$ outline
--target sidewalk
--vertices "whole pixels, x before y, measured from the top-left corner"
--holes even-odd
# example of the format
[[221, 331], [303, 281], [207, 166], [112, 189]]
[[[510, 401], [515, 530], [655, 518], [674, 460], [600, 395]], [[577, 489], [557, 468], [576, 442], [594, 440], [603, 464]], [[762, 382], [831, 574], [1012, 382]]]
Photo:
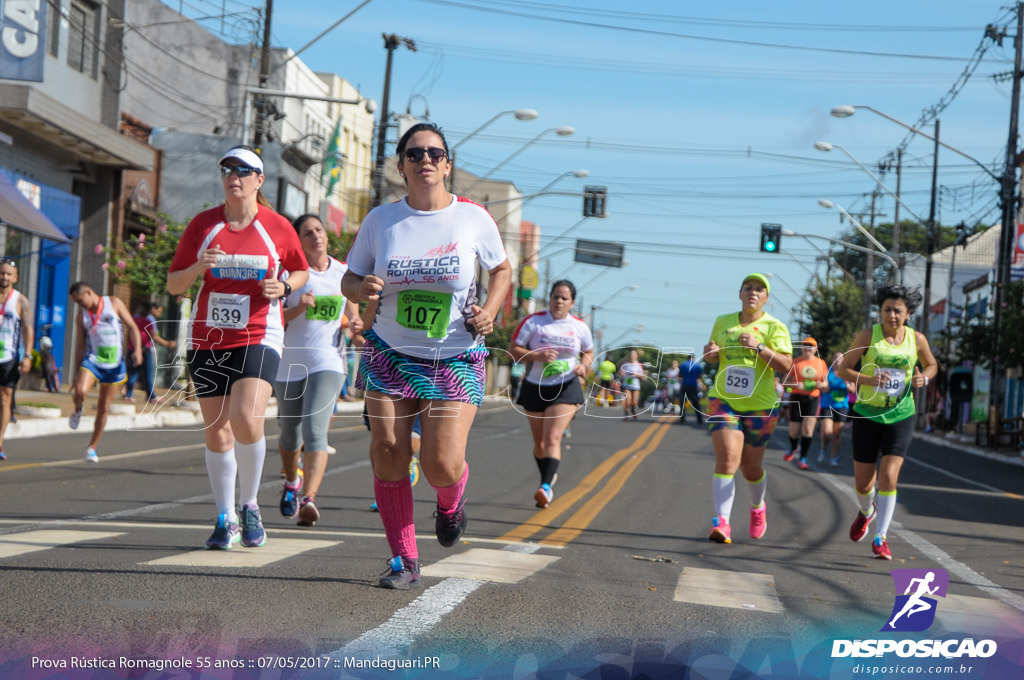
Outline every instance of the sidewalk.
[[[67, 417], [74, 411], [70, 392], [55, 393], [18, 389], [15, 396], [16, 405], [15, 420], [9, 423], [4, 440], [23, 439], [55, 434], [80, 433], [91, 433], [95, 420], [98, 392], [95, 388], [85, 400], [82, 418], [78, 430], [70, 430]], [[157, 393], [163, 400], [157, 405], [146, 403], [142, 390], [137, 390], [136, 402], [128, 402], [119, 396], [115, 397], [105, 428], [106, 432], [131, 429], [154, 429], [166, 427], [179, 427], [203, 424], [197, 401], [179, 400], [171, 390], [157, 389]], [[362, 415], [364, 401], [360, 398], [349, 401], [337, 400], [334, 414], [355, 417]], [[508, 401], [502, 395], [490, 395], [484, 398], [485, 405]], [[267, 417], [275, 417], [277, 413], [276, 399], [272, 397], [266, 412]]]
[[1024, 452], [1019, 452], [1006, 448], [995, 449], [979, 447], [974, 442], [974, 436], [967, 434], [958, 434], [954, 432], [944, 433], [926, 433], [917, 430], [914, 434], [915, 439], [922, 440], [935, 445], [958, 450], [964, 453], [981, 457], [998, 462], [1024, 467]]
[[[94, 389], [85, 401], [82, 419], [78, 429], [72, 431], [68, 424], [68, 416], [73, 412], [73, 404], [69, 392], [53, 393], [18, 389], [15, 398], [17, 408], [15, 415], [16, 420], [10, 423], [4, 436], [5, 440], [21, 439], [74, 432], [91, 433], [95, 420], [98, 392]], [[171, 398], [166, 397], [169, 391], [158, 389], [156, 393], [164, 399], [158, 404], [150, 404], [146, 402], [143, 391], [137, 389], [135, 402], [129, 402], [117, 396], [112, 404], [105, 431], [203, 425], [198, 402], [179, 400], [171, 392]], [[349, 401], [338, 401], [335, 413], [355, 415], [362, 413], [363, 403], [360, 399]], [[276, 400], [272, 398], [267, 410], [267, 417], [273, 417], [277, 414]]]

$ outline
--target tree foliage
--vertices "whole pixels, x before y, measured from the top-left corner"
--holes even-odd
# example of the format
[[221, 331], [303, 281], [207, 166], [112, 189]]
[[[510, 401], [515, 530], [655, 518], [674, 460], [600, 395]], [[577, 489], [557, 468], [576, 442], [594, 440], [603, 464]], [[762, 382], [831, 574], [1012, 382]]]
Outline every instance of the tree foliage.
[[[187, 224], [175, 221], [168, 216], [161, 214], [160, 221], [156, 224], [152, 235], [138, 234], [110, 246], [95, 245], [95, 252], [104, 254], [106, 259], [103, 265], [115, 283], [130, 285], [136, 295], [147, 297], [161, 296], [167, 293], [166, 277], [178, 245]], [[194, 298], [200, 284], [198, 279], [184, 296]]]
[[862, 288], [845, 279], [840, 280], [817, 280], [806, 290], [804, 307], [805, 317], [800, 323], [800, 337], [810, 336], [815, 338], [819, 347], [819, 355], [827, 360], [833, 351], [846, 351], [855, 336], [863, 327], [863, 314], [864, 302]]

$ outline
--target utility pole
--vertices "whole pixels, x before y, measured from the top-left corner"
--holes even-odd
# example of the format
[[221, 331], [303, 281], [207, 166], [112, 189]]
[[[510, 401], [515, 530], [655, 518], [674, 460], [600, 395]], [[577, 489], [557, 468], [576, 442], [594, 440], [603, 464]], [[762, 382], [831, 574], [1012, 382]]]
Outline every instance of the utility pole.
[[1018, 1], [1015, 5], [1017, 24], [1014, 40], [1015, 58], [1012, 79], [1011, 109], [1006, 158], [1000, 186], [1002, 215], [1000, 240], [996, 266], [996, 283], [993, 296], [994, 300], [993, 321], [995, 332], [990, 356], [993, 357], [991, 383], [991, 399], [997, 415], [1001, 415], [1003, 404], [1003, 386], [1002, 363], [999, 359], [995, 337], [998, 333], [1001, 320], [1001, 309], [1005, 293], [1004, 288], [1010, 281], [1011, 260], [1016, 238], [1017, 208], [1016, 192], [1017, 186], [1016, 174], [1017, 164], [1018, 120], [1022, 70], [1022, 36], [1024, 32], [1024, 3]]
[[404, 44], [411, 51], [416, 51], [415, 43], [410, 39], [401, 37], [394, 34], [383, 34], [387, 54], [385, 78], [382, 99], [382, 106], [378, 129], [375, 166], [373, 176], [373, 194], [371, 198], [371, 208], [379, 206], [383, 199], [385, 172], [385, 158], [386, 135], [390, 117], [389, 103], [390, 83], [394, 51], [400, 44]]
[[900, 220], [900, 205], [902, 170], [902, 161], [903, 151], [902, 147], [897, 147], [896, 184], [896, 189], [895, 194], [897, 199], [894, 205], [894, 218], [891, 251], [894, 258], [901, 262], [903, 260], [899, 257], [900, 249], [900, 233], [901, 229]]
[[[264, 30], [260, 61], [259, 88], [266, 89], [269, 81], [271, 42], [271, 21], [273, 6], [273, 0], [266, 0]], [[254, 146], [261, 148], [266, 120], [267, 99], [262, 95], [258, 95], [258, 103], [256, 109], [256, 119], [254, 141]], [[248, 143], [248, 140], [243, 139], [242, 143]]]
[[[873, 252], [866, 252], [866, 270], [864, 290], [864, 318], [866, 327], [871, 327], [873, 322], [871, 311], [872, 309], [874, 294], [874, 280], [875, 258]], [[869, 226], [869, 232], [873, 237], [875, 233], [876, 200], [878, 193], [876, 188], [871, 195], [871, 208]]]
[[933, 254], [935, 250], [937, 238], [936, 209], [937, 205], [937, 177], [939, 158], [939, 146], [940, 122], [937, 118], [935, 122], [934, 145], [934, 153], [930, 207], [926, 236], [926, 262], [921, 331], [926, 338], [930, 335], [931, 305], [931, 287], [933, 263]]

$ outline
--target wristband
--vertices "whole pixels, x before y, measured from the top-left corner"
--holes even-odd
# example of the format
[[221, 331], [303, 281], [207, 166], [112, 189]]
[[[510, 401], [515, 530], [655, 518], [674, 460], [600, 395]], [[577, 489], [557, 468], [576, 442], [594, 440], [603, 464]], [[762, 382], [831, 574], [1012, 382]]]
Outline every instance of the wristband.
[[283, 297], [286, 297], [291, 294], [292, 290], [290, 284], [286, 281], [283, 282], [284, 289], [284, 293]]

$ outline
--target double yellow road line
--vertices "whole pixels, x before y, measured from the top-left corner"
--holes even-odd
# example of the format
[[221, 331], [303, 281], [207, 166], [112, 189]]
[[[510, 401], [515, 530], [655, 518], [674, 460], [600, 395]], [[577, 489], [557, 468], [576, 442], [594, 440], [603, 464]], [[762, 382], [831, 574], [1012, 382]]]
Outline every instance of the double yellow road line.
[[[539, 542], [542, 546], [563, 547], [578, 537], [596, 518], [602, 510], [618, 493], [633, 473], [649, 454], [656, 450], [668, 432], [674, 418], [650, 424], [629, 447], [620, 450], [601, 463], [576, 486], [563, 495], [555, 499], [548, 508], [537, 513], [525, 523], [501, 536], [499, 540], [522, 542], [542, 531], [554, 528], [557, 520], [593, 492], [590, 498], [549, 535]], [[595, 491], [606, 477], [608, 478], [600, 489]]]

